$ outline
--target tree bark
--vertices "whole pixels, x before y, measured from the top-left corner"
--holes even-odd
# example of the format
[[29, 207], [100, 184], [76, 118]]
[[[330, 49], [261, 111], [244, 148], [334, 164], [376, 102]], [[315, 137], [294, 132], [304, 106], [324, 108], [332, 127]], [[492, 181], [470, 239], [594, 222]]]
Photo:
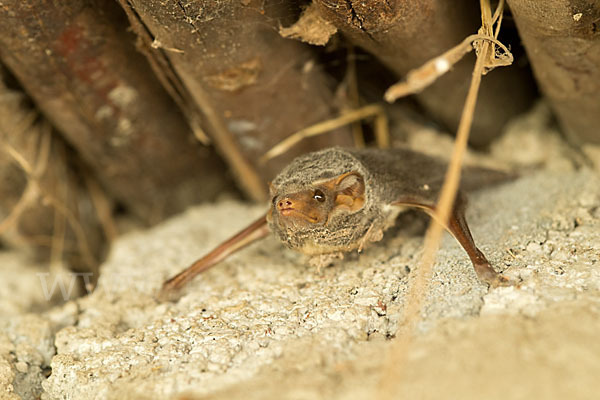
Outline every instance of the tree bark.
[[212, 199], [227, 186], [223, 165], [211, 150], [195, 143], [185, 120], [176, 106], [157, 80], [144, 57], [135, 50], [134, 37], [127, 29], [127, 19], [117, 3], [101, 0], [7, 0], [0, 7], [0, 56], [38, 106], [94, 172], [107, 191], [145, 221], [154, 222], [198, 202]]
[[541, 3], [534, 0], [508, 0], [509, 4], [532, 65], [534, 73], [543, 92], [547, 97], [568, 137], [576, 144], [587, 142], [600, 144], [600, 2], [596, 0], [552, 0]]

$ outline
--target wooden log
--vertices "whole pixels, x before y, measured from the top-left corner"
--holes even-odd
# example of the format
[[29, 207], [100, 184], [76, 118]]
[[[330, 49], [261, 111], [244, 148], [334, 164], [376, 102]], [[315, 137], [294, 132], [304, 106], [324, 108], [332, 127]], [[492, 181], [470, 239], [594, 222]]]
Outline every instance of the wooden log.
[[326, 76], [315, 60], [309, 46], [294, 40], [282, 38], [278, 32], [280, 26], [294, 23], [293, 7], [288, 3], [277, 0], [232, 0], [218, 1], [210, 0], [165, 2], [160, 5], [150, 0], [120, 0], [130, 19], [135, 31], [145, 43], [148, 55], [163, 78], [182, 99], [194, 102], [192, 107], [201, 117], [204, 128], [233, 170], [239, 183], [252, 198], [262, 200], [266, 198], [266, 183], [295, 155], [334, 144], [350, 144], [349, 129], [344, 129], [336, 134], [305, 140], [286, 154], [261, 166], [257, 159], [275, 144], [296, 131], [337, 115], [331, 86]]
[[534, 73], [542, 91], [549, 100], [564, 130], [572, 142], [579, 144], [586, 142], [600, 144], [600, 2], [596, 0], [552, 0], [541, 3], [534, 0], [509, 0], [508, 2], [532, 65]]
[[[55, 134], [46, 120], [40, 120], [38, 112], [28, 106], [26, 96], [21, 92], [7, 88], [2, 79], [2, 71], [0, 71], [0, 237], [5, 244], [30, 250], [41, 260], [63, 261], [74, 270], [95, 273], [105, 250], [107, 237], [102, 232], [100, 219], [92, 197], [87, 189], [85, 179], [92, 179], [74, 171], [72, 163], [72, 153], [61, 138]], [[93, 280], [98, 278], [94, 273]]]
[[[479, 8], [477, 3], [469, 0], [394, 0], [388, 1], [366, 0], [358, 1], [336, 0], [314, 0], [324, 17], [335, 24], [342, 33], [354, 43], [372, 54], [400, 77], [456, 45], [469, 35], [475, 33], [480, 25]], [[531, 103], [535, 93], [534, 86], [528, 71], [513, 67], [496, 69], [488, 74], [482, 82], [470, 140], [473, 145], [484, 146], [500, 134], [505, 123], [511, 118], [526, 109]], [[469, 55], [430, 87], [417, 95], [418, 101], [436, 118], [452, 131], [456, 131], [466, 96], [474, 64], [474, 55]]]
[[214, 152], [195, 141], [182, 114], [156, 78], [144, 57], [135, 50], [135, 37], [128, 29], [127, 18], [117, 3], [101, 0], [71, 0], [57, 1], [35, 0], [7, 0], [0, 8], [0, 58], [11, 70], [47, 117], [88, 164], [108, 192], [145, 221], [153, 222], [198, 202], [212, 199], [227, 186], [223, 165]]

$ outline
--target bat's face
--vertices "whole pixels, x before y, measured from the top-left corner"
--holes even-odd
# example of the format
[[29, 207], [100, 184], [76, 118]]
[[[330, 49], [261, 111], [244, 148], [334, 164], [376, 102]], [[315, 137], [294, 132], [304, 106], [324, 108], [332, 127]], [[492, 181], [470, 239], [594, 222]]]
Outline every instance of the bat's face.
[[304, 227], [314, 225], [322, 225], [326, 223], [332, 208], [333, 202], [333, 194], [329, 188], [321, 185], [315, 185], [314, 187], [304, 190], [292, 193], [286, 193], [272, 197], [271, 216], [275, 213], [280, 225], [287, 227]]
[[318, 254], [333, 251], [335, 246], [331, 239], [342, 236], [341, 231], [349, 228], [339, 221], [349, 215], [359, 211], [365, 206], [365, 186], [363, 177], [356, 172], [352, 171], [334, 177], [312, 182], [295, 191], [283, 191], [276, 187], [271, 187], [272, 202], [268, 217], [270, 224], [281, 240], [290, 246], [308, 254]]
[[364, 180], [360, 175], [354, 172], [349, 172], [334, 178], [311, 183], [307, 188], [292, 193], [280, 192], [276, 188], [272, 188], [272, 202], [269, 214], [271, 219], [275, 216], [278, 224], [285, 228], [304, 228], [314, 226], [327, 226], [332, 217], [340, 213], [351, 213], [359, 210], [364, 204]]

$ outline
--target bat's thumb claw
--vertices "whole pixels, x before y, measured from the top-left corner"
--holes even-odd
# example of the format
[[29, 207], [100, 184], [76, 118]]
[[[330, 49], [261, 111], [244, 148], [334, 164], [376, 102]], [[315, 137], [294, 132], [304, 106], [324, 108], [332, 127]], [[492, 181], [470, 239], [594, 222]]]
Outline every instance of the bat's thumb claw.
[[491, 288], [511, 286], [515, 285], [515, 283], [503, 275], [495, 271], [491, 266], [487, 260], [483, 257], [482, 261], [473, 263], [475, 270], [480, 281], [486, 283]]
[[490, 288], [503, 287], [513, 286], [517, 283], [502, 275], [498, 273], [493, 279], [487, 282], [489, 284]]
[[181, 298], [182, 294], [180, 290], [174, 289], [165, 284], [157, 294], [156, 297], [157, 301], [162, 302], [175, 302], [179, 300]]

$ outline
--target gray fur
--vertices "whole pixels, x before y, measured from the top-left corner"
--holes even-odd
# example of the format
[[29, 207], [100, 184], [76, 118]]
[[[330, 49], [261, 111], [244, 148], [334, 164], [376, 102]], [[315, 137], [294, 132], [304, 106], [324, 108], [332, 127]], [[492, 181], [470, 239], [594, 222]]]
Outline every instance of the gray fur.
[[325, 248], [334, 247], [344, 251], [364, 236], [369, 227], [378, 217], [377, 194], [373, 193], [373, 188], [378, 187], [369, 182], [369, 171], [353, 154], [350, 150], [338, 148], [331, 148], [324, 150], [307, 154], [294, 159], [272, 182], [272, 196], [282, 195], [299, 191], [312, 187], [313, 182], [332, 179], [346, 172], [355, 171], [361, 174], [365, 181], [365, 197], [366, 201], [364, 207], [356, 213], [338, 215], [331, 219], [326, 226], [284, 228], [278, 224], [278, 216], [275, 211], [269, 226], [284, 244], [293, 249], [300, 249], [308, 242], [322, 244]]
[[363, 242], [379, 240], [383, 231], [393, 224], [398, 211], [392, 203], [405, 201], [424, 206], [433, 206], [437, 199], [444, 177], [446, 168], [444, 163], [419, 153], [401, 149], [344, 149], [335, 147], [300, 156], [292, 161], [273, 181], [271, 194], [273, 198], [311, 188], [313, 182], [333, 179], [345, 173], [353, 171], [363, 176], [365, 184], [365, 205], [355, 213], [342, 213], [331, 218], [325, 226], [285, 227], [278, 220], [278, 213], [274, 210], [269, 222], [270, 227], [284, 244], [293, 249], [301, 250], [308, 244], [322, 246], [321, 254], [343, 252], [355, 249]]

